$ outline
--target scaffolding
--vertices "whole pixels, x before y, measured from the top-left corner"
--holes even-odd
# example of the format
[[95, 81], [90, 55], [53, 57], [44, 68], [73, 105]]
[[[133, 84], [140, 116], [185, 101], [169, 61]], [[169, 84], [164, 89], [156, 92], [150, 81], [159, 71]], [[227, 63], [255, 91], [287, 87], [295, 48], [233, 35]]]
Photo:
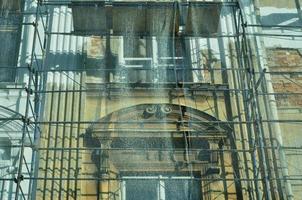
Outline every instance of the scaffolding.
[[[265, 46], [269, 39], [285, 40], [289, 38], [299, 46], [301, 37], [302, 19], [300, 1], [294, 0], [286, 6], [295, 6], [300, 24], [266, 24], [261, 21], [261, 10], [265, 6], [257, 1], [132, 1], [66, 0], [10, 1], [0, 0], [1, 11], [0, 38], [5, 30], [21, 40], [5, 48], [15, 48], [19, 43], [21, 51], [17, 53], [18, 63], [1, 63], [0, 72], [8, 74], [0, 84], [4, 103], [0, 108], [0, 176], [0, 199], [116, 199], [123, 200], [134, 199], [298, 199], [301, 194], [301, 138], [299, 131], [302, 126], [301, 109], [301, 81], [302, 67], [299, 60], [290, 60], [297, 63], [293, 68], [285, 69], [272, 66], [270, 56], [276, 55]], [[301, 55], [301, 48], [288, 49]], [[17, 81], [9, 81], [10, 77], [15, 77]]]

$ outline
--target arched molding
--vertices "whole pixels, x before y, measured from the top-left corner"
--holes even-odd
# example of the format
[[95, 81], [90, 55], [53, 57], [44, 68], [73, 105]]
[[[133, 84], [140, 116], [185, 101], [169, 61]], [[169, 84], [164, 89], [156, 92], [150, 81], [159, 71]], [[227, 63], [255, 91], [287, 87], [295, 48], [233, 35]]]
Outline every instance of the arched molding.
[[[106, 175], [110, 176], [110, 165], [114, 164], [116, 171], [113, 173], [118, 173], [135, 170], [142, 171], [147, 170], [162, 170], [166, 172], [200, 172], [202, 176], [219, 178], [221, 172], [226, 173], [223, 158], [225, 149], [237, 150], [231, 126], [200, 110], [187, 106], [174, 104], [160, 103], [158, 104], [141, 104], [125, 108], [115, 111], [96, 121], [87, 128], [84, 137], [84, 145], [97, 148], [91, 152], [91, 160], [95, 163], [97, 176], [102, 177]], [[241, 192], [240, 173], [234, 170], [233, 172], [238, 198], [241, 199]], [[236, 168], [238, 161], [237, 155], [229, 151], [225, 151], [231, 157], [229, 161]], [[192, 151], [183, 145], [192, 141], [192, 150], [196, 152], [186, 158], [187, 151]], [[121, 149], [125, 148], [125, 152], [122, 150], [117, 153], [110, 153], [111, 149], [117, 147]], [[151, 142], [157, 153], [148, 146]], [[167, 147], [165, 142], [160, 143], [166, 139], [170, 142]], [[148, 158], [148, 151], [151, 151], [152, 158]], [[176, 140], [181, 141], [182, 146], [178, 146]], [[128, 147], [133, 148], [130, 153], [127, 153]], [[134, 146], [130, 145], [136, 139]], [[137, 146], [141, 149], [134, 150]], [[144, 144], [149, 140], [147, 146]], [[136, 140], [138, 136], [141, 140]], [[172, 147], [172, 150], [166, 150]], [[144, 159], [145, 165], [142, 162]]]
[[[153, 104], [140, 104], [124, 108], [118, 110], [108, 114], [90, 125], [87, 130], [88, 131], [104, 129], [108, 128], [112, 125], [117, 124], [121, 125], [122, 124], [149, 123], [172, 123], [176, 124], [179, 123], [179, 126], [183, 126], [190, 127], [195, 130], [201, 132], [211, 132], [222, 133], [221, 135], [233, 140], [232, 129], [228, 124], [223, 122], [212, 116], [200, 110], [190, 107], [182, 105], [172, 104]], [[165, 112], [165, 109], [169, 109]]]
[[2, 119], [0, 122], [0, 137], [6, 137], [14, 139], [21, 138], [22, 136], [22, 132], [23, 124], [22, 119], [24, 119], [24, 116], [21, 114], [13, 110], [3, 106], [0, 106], [0, 118]]

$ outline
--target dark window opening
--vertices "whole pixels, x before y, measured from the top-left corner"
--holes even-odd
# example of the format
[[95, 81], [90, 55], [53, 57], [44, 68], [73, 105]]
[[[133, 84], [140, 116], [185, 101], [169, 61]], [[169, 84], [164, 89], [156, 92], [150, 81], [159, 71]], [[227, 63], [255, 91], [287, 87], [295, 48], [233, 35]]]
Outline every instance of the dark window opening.
[[0, 160], [10, 160], [11, 156], [11, 143], [9, 139], [7, 138], [0, 138]]

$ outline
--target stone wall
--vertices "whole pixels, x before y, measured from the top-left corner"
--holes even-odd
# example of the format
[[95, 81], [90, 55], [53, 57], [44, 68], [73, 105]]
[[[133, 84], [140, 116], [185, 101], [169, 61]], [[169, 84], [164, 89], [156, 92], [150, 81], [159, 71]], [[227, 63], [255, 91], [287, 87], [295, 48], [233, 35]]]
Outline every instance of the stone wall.
[[[302, 55], [301, 49], [279, 48], [267, 49], [268, 64], [272, 77], [274, 91], [277, 102], [278, 114], [279, 120], [283, 120], [284, 122], [279, 124], [281, 131], [283, 140], [283, 144], [281, 144], [284, 148], [290, 178], [296, 178], [301, 176], [301, 171], [298, 166], [302, 166], [301, 156], [301, 152], [300, 148], [302, 143], [301, 133], [302, 125], [301, 123], [292, 123], [297, 120], [302, 120]], [[301, 189], [299, 187], [301, 181], [292, 179], [291, 182], [294, 197], [297, 198], [302, 195]], [[287, 73], [278, 74], [274, 72], [285, 72]], [[292, 120], [293, 122], [285, 122], [288, 120]]]

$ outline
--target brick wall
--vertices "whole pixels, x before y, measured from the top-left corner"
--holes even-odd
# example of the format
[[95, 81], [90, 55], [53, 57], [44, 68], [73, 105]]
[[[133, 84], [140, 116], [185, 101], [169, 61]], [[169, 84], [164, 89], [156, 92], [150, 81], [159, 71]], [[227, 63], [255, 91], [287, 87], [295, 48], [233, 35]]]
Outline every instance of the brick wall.
[[[273, 85], [275, 93], [287, 93], [282, 95], [276, 95], [277, 103], [279, 107], [302, 107], [302, 95], [293, 95], [292, 93], [302, 93], [302, 49], [275, 48], [273, 49], [267, 49], [267, 59], [269, 68], [271, 72], [290, 72], [292, 73], [280, 74], [272, 74]], [[299, 74], [293, 72], [300, 72]]]

